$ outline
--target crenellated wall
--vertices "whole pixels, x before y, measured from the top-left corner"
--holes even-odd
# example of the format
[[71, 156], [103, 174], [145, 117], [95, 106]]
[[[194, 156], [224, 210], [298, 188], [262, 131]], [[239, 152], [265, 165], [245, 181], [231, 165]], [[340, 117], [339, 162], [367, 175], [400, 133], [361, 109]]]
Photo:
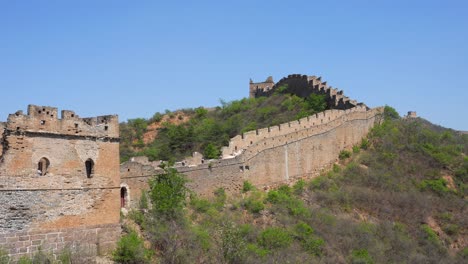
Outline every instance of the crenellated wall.
[[[376, 122], [380, 122], [380, 118], [383, 108], [367, 109], [364, 105], [346, 110], [330, 110], [296, 121], [272, 127], [249, 132], [231, 139], [229, 146], [223, 149], [224, 158], [219, 160], [209, 160], [195, 166], [177, 166], [178, 171], [186, 175], [190, 181], [187, 187], [202, 195], [212, 195], [213, 191], [221, 187], [232, 193], [238, 192], [242, 188], [243, 180], [248, 180], [256, 186], [262, 188], [267, 188], [278, 184], [293, 182], [300, 178], [312, 177], [319, 174], [323, 169], [327, 168], [337, 161], [340, 151], [360, 143]], [[137, 200], [143, 189], [147, 189], [147, 181], [152, 175], [162, 172], [157, 168], [136, 162], [128, 162], [121, 165], [122, 182], [128, 185]]]
[[238, 155], [251, 146], [260, 141], [266, 139], [289, 134], [311, 127], [327, 123], [340, 117], [341, 116], [346, 115], [352, 112], [367, 112], [367, 107], [361, 105], [345, 111], [339, 110], [327, 110], [323, 112], [294, 121], [270, 127], [247, 132], [237, 136], [231, 139], [228, 146], [222, 148], [222, 154], [223, 158], [227, 158]]
[[[103, 251], [109, 251], [115, 243], [120, 233], [119, 221], [120, 217], [119, 125], [117, 116], [102, 116], [91, 118], [80, 118], [72, 111], [62, 111], [62, 118], [58, 119], [58, 109], [53, 107], [29, 105], [26, 116], [22, 111], [9, 115], [7, 123], [3, 123], [1, 146], [3, 155], [0, 160], [0, 247], [6, 247], [15, 259], [23, 255], [32, 255], [40, 246], [43, 250], [50, 249], [54, 253], [59, 248], [80, 243]], [[76, 230], [91, 234], [82, 238]], [[72, 237], [72, 241], [66, 241], [65, 237]], [[9, 243], [14, 243], [14, 248]]]
[[326, 96], [327, 103], [329, 108], [338, 109], [350, 109], [360, 104], [356, 101], [344, 96], [343, 91], [328, 86], [326, 82], [322, 82], [321, 77], [303, 75], [299, 74], [293, 74], [279, 80], [273, 87], [266, 89], [263, 87], [267, 86], [268, 88], [272, 84], [268, 82], [260, 83], [254, 83], [254, 86], [250, 85], [250, 97], [270, 96], [280, 87], [287, 86], [288, 93], [291, 93], [301, 97], [306, 97], [313, 93], [318, 94], [322, 94]]

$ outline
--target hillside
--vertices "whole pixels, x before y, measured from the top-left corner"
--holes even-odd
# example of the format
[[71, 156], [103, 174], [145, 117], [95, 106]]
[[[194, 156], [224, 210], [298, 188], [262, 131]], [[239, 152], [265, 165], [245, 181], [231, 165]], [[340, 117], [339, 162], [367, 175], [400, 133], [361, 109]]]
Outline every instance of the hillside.
[[286, 86], [270, 97], [246, 98], [230, 102], [221, 101], [221, 106], [211, 109], [201, 107], [194, 109], [185, 109], [173, 112], [167, 110], [165, 114], [157, 113], [150, 119], [138, 118], [120, 124], [121, 138], [120, 150], [121, 156], [121, 161], [126, 161], [129, 157], [143, 155], [148, 156], [150, 160], [163, 160], [170, 161], [181, 160], [196, 151], [202, 153], [207, 159], [219, 158], [221, 147], [227, 145], [229, 139], [244, 132], [299, 119], [325, 110], [329, 108], [323, 95], [312, 94], [305, 99], [288, 93]]
[[[293, 186], [283, 186], [271, 191], [256, 190], [249, 182], [245, 182], [242, 192], [228, 197], [222, 189], [217, 190], [213, 199], [209, 200], [191, 195], [189, 200], [184, 199], [183, 177], [174, 170], [166, 169], [166, 173], [158, 176], [152, 181], [149, 196], [141, 196], [141, 211], [133, 211], [128, 216], [142, 227], [145, 239], [151, 242], [152, 250], [134, 249], [133, 259], [139, 262], [148, 261], [150, 255], [164, 263], [462, 263], [468, 260], [468, 211], [466, 205], [468, 177], [468, 136], [434, 125], [422, 119], [401, 119], [391, 107], [386, 107], [384, 123], [375, 127], [366, 139], [351, 151], [343, 151], [340, 155], [340, 160], [331, 171], [309, 181], [299, 181]], [[142, 242], [130, 230], [128, 235], [124, 237], [115, 256], [119, 257], [129, 253], [123, 249]], [[148, 210], [148, 200], [154, 205]]]

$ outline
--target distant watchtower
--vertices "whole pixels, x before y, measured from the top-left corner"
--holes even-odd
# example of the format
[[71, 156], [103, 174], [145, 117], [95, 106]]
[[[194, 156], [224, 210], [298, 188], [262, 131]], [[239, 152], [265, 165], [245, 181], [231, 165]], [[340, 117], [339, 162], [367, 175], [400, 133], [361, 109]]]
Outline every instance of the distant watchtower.
[[269, 76], [264, 82], [254, 83], [251, 78], [250, 81], [250, 87], [249, 92], [250, 90], [249, 97], [251, 98], [255, 98], [260, 92], [260, 94], [268, 91], [272, 89], [275, 84], [275, 83], [272, 76]]

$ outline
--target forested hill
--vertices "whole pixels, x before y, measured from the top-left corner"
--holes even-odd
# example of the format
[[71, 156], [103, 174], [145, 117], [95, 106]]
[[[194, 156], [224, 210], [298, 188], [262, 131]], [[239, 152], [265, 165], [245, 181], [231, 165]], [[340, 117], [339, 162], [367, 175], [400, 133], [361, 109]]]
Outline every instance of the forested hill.
[[211, 109], [201, 107], [194, 109], [185, 109], [173, 112], [157, 113], [150, 119], [138, 118], [120, 124], [121, 146], [121, 161], [126, 161], [130, 156], [146, 155], [151, 160], [163, 160], [170, 161], [181, 160], [196, 151], [202, 153], [208, 159], [218, 158], [220, 154], [220, 148], [228, 144], [229, 139], [239, 134], [247, 131], [279, 124], [290, 121], [299, 119], [328, 109], [325, 96], [312, 94], [306, 98], [302, 98], [295, 95], [288, 94], [285, 89], [279, 89], [273, 96], [245, 99], [228, 102], [221, 102], [221, 106]]
[[[418, 118], [400, 118], [392, 108], [386, 106], [384, 123], [373, 128], [368, 137], [350, 151], [342, 151], [339, 162], [335, 164], [332, 170], [310, 180], [301, 180], [292, 186], [282, 186], [271, 191], [257, 190], [248, 182], [244, 182], [243, 191], [228, 197], [223, 189], [216, 190], [212, 199], [200, 198], [193, 194], [188, 199], [183, 184], [185, 178], [173, 169], [167, 169], [165, 174], [157, 175], [150, 185], [149, 196], [141, 196], [140, 209], [129, 213], [129, 218], [135, 221], [142, 231], [140, 238], [131, 230], [122, 239], [114, 255], [115, 260], [127, 263], [143, 263], [153, 261], [164, 263], [432, 263], [468, 263], [468, 210], [467, 205], [468, 183], [468, 135], [440, 127]], [[142, 238], [152, 244], [144, 249]], [[153, 205], [149, 210], [148, 201]]]

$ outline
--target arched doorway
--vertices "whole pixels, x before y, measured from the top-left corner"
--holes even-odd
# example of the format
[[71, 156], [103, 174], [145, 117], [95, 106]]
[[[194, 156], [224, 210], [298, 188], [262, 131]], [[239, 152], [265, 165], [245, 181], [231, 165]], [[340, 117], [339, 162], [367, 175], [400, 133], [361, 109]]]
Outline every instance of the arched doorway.
[[86, 159], [85, 165], [87, 178], [91, 178], [93, 176], [94, 172], [94, 161], [92, 159], [88, 159], [87, 161]]
[[48, 159], [44, 157], [40, 159], [38, 163], [37, 173], [39, 176], [43, 176], [47, 174], [47, 171], [50, 165], [50, 163]]
[[121, 204], [121, 208], [125, 208], [127, 206], [128, 200], [127, 202], [128, 192], [126, 187], [121, 187], [120, 192]]

